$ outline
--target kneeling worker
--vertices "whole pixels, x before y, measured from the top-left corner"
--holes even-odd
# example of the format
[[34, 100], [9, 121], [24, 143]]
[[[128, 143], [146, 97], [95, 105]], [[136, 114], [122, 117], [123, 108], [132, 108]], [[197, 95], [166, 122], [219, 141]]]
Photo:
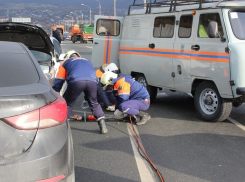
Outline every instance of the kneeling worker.
[[61, 63], [60, 67], [54, 82], [53, 88], [56, 92], [60, 92], [60, 91], [65, 80], [67, 81], [67, 88], [64, 94], [64, 98], [67, 103], [68, 114], [67, 118], [70, 119], [75, 102], [81, 93], [84, 92], [85, 98], [88, 102], [90, 108], [93, 114], [97, 120], [102, 134], [107, 133], [107, 130], [105, 122], [105, 116], [100, 105], [97, 100], [97, 86], [98, 80], [92, 63], [84, 58], [80, 58], [82, 57], [77, 52], [73, 51], [69, 51], [66, 55], [63, 62]]
[[110, 84], [114, 91], [113, 91], [117, 101], [116, 104], [116, 110], [114, 115], [118, 116], [119, 114], [120, 116], [120, 111], [129, 115], [136, 116], [140, 116], [140, 121], [137, 122], [136, 125], [142, 125], [146, 123], [151, 117], [148, 113], [142, 112], [148, 109], [150, 105], [150, 97], [148, 92], [143, 85], [142, 85], [138, 82], [132, 79], [132, 77], [128, 75], [122, 75], [118, 77], [118, 76], [119, 75], [112, 72], [106, 72], [102, 75], [101, 79], [101, 83], [106, 86], [110, 86]]

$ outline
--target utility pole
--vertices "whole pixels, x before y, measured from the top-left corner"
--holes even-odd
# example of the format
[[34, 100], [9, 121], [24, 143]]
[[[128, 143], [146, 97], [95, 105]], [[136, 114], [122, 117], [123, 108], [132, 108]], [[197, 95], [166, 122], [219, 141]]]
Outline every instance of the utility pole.
[[91, 10], [90, 6], [84, 4], [80, 4], [83, 6], [87, 6], [90, 10], [90, 25], [91, 23]]
[[116, 0], [114, 0], [114, 16], [116, 16]]
[[95, 0], [99, 2], [99, 15], [101, 15], [101, 4], [99, 0]]
[[146, 0], [143, 0], [144, 4], [144, 9], [146, 9]]

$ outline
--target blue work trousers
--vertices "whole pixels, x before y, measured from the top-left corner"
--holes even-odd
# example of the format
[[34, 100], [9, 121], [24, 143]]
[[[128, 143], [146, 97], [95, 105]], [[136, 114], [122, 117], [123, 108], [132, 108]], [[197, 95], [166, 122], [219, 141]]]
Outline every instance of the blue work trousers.
[[96, 82], [88, 81], [77, 81], [68, 84], [67, 89], [64, 95], [64, 99], [66, 100], [67, 104], [68, 114], [67, 118], [70, 118], [72, 113], [72, 112], [75, 102], [81, 93], [84, 92], [85, 98], [88, 103], [93, 115], [97, 120], [98, 121], [102, 119], [105, 119], [104, 113], [100, 105], [97, 100], [97, 84]]
[[106, 109], [108, 106], [112, 106], [111, 105], [116, 103], [116, 100], [112, 92], [112, 88], [111, 90], [108, 86], [106, 89], [107, 90], [103, 90], [102, 84], [99, 81], [98, 86], [98, 96], [97, 94], [98, 100], [99, 102], [103, 102]]
[[132, 115], [137, 115], [140, 111], [140, 110], [144, 111], [148, 109], [149, 108], [149, 104], [144, 100], [143, 99], [141, 100], [129, 100], [122, 103], [118, 106], [119, 110], [127, 114]]

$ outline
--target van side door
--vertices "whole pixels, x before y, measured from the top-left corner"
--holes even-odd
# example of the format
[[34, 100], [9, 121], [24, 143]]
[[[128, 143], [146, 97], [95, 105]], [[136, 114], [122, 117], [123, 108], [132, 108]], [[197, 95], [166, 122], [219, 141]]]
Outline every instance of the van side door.
[[124, 19], [123, 17], [103, 16], [101, 16], [95, 15], [94, 26], [94, 34], [93, 45], [92, 58], [92, 62], [95, 68], [97, 68], [103, 65], [103, 64], [107, 64], [114, 63], [119, 66], [118, 58], [119, 52], [119, 48], [121, 39], [122, 31], [122, 23]]
[[178, 24], [176, 32], [176, 39], [174, 45], [173, 60], [173, 64], [172, 75], [174, 79], [174, 86], [177, 91], [181, 91], [189, 93], [191, 92], [191, 76], [190, 72], [191, 64], [191, 57], [192, 47], [194, 43], [193, 42], [195, 31], [193, 24], [194, 18], [195, 18], [190, 11], [187, 11], [183, 12], [179, 12], [178, 14], [178, 18], [176, 24]]
[[[195, 41], [195, 44], [199, 46], [199, 50], [193, 50], [195, 57], [193, 56], [192, 60], [191, 69], [191, 73], [193, 78], [198, 78], [200, 79], [213, 81], [217, 88], [222, 98], [223, 97], [232, 97], [231, 87], [229, 82], [231, 78], [230, 73], [230, 60], [229, 53], [225, 51], [228, 46], [228, 40], [224, 23], [222, 14], [221, 9], [213, 9], [211, 10], [201, 10], [197, 11], [195, 16], [198, 18], [197, 31], [194, 41]], [[210, 22], [217, 22], [218, 34], [213, 37], [208, 33], [208, 27]]]
[[170, 75], [172, 74], [173, 60], [173, 55], [172, 53], [174, 48], [175, 34], [174, 30], [175, 30], [176, 13], [164, 13], [166, 14], [152, 16], [152, 20], [150, 21], [154, 22], [152, 30], [151, 39], [150, 45], [155, 46], [151, 48], [152, 53], [149, 57], [150, 61], [151, 59], [151, 64], [149, 64], [149, 78], [148, 82], [152, 85], [162, 87], [166, 87], [172, 89], [174, 88], [174, 78]]

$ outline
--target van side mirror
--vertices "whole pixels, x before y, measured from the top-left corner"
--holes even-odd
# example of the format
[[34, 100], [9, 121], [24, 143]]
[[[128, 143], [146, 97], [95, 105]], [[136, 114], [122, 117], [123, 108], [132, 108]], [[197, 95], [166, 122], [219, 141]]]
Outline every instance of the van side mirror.
[[56, 61], [59, 62], [63, 61], [66, 54], [60, 54], [59, 59]]
[[209, 38], [216, 38], [217, 34], [219, 36], [222, 42], [224, 42], [227, 40], [220, 34], [222, 33], [218, 32], [218, 23], [215, 21], [210, 21], [208, 25], [208, 34]]
[[208, 34], [209, 38], [216, 38], [216, 36], [218, 33], [218, 26], [217, 22], [213, 21], [210, 21], [208, 25]]

